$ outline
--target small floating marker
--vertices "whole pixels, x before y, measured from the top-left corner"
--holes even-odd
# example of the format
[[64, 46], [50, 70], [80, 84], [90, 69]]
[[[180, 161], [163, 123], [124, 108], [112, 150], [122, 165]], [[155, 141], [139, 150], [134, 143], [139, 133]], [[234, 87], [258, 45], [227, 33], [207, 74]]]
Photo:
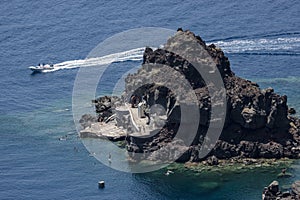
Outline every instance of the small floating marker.
[[102, 189], [103, 188], [105, 187], [105, 182], [103, 181], [99, 181], [98, 184], [98, 188]]

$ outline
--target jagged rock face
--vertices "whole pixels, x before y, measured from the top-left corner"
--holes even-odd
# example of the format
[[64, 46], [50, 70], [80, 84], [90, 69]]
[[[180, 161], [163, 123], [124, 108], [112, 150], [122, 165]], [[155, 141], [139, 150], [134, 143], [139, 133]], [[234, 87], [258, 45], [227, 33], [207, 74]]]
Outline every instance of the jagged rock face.
[[289, 126], [288, 114], [287, 97], [276, 94], [272, 88], [269, 88], [265, 90], [260, 90], [257, 84], [247, 80], [242, 79], [238, 77], [234, 76], [235, 77], [229, 77], [224, 79], [225, 84], [227, 91], [227, 96], [229, 97], [229, 101], [228, 114], [230, 114], [229, 118], [235, 123], [239, 124], [243, 127], [249, 129], [254, 129], [267, 128], [271, 129], [276, 128], [280, 128], [287, 129]]
[[102, 96], [104, 97], [100, 97], [92, 101], [94, 103], [97, 115], [97, 121], [101, 122], [104, 121], [110, 117], [114, 112], [115, 107], [119, 105], [121, 101], [121, 100], [119, 97], [115, 96], [110, 96], [112, 97], [106, 96]]
[[[210, 56], [216, 65], [222, 77], [235, 75], [234, 74], [230, 68], [230, 63], [227, 57], [225, 56], [223, 51], [215, 46], [214, 44], [207, 46], [200, 36], [196, 36], [195, 34], [190, 31], [186, 30], [188, 31], [178, 31], [175, 36], [168, 39], [168, 40], [164, 46], [165, 49], [169, 49], [173, 52], [179, 52], [176, 50], [180, 49], [179, 53], [180, 51], [181, 53], [187, 55], [183, 52], [189, 52], [189, 54], [193, 54], [193, 52], [197, 53], [196, 57], [192, 56], [196, 59], [207, 59], [208, 56]], [[188, 42], [188, 40], [192, 40], [197, 42], [203, 49], [203, 51], [198, 51], [195, 49], [198, 49], [197, 45], [194, 46], [193, 44]], [[191, 62], [194, 59], [190, 57], [189, 58]], [[191, 51], [192, 48], [196, 48], [194, 49]], [[190, 46], [185, 46], [188, 44]], [[148, 61], [143, 60], [146, 62]]]
[[84, 114], [79, 121], [79, 122], [83, 128], [89, 127], [92, 123], [97, 122], [97, 118], [96, 117], [89, 114]]
[[[170, 73], [175, 81], [178, 76], [175, 71], [185, 76], [197, 97], [199, 105], [200, 119], [198, 132], [192, 145], [184, 156], [180, 161], [198, 161], [202, 159], [196, 156], [199, 154], [199, 148], [205, 135], [210, 123], [210, 117], [211, 101], [217, 102], [222, 94], [217, 90], [209, 95], [207, 86], [204, 80], [192, 64], [180, 56], [164, 49], [174, 50], [188, 48], [182, 45], [184, 42], [181, 36], [185, 34], [194, 38], [204, 48], [199, 54], [199, 59], [206, 59], [209, 55], [220, 72], [226, 90], [227, 104], [227, 109], [225, 125], [219, 140], [207, 157], [223, 159], [234, 157], [267, 158], [279, 158], [283, 157], [298, 158], [300, 151], [299, 145], [300, 141], [300, 124], [299, 119], [289, 116], [289, 109], [287, 105], [287, 97], [276, 94], [272, 88], [261, 90], [256, 83], [238, 77], [230, 70], [230, 63], [228, 59], [221, 50], [214, 45], [207, 46], [203, 40], [189, 31], [178, 31], [176, 35], [168, 40], [163, 49], [158, 49], [154, 51], [150, 48], [146, 48], [144, 55], [143, 65], [135, 74], [131, 74], [126, 78], [125, 85], [125, 93], [129, 93], [133, 91], [135, 86], [144, 82], [150, 74], [154, 74], [159, 70], [151, 66], [151, 64], [158, 64], [170, 66], [171, 71], [166, 73]], [[134, 91], [136, 95], [141, 96], [146, 93], [148, 104], [152, 105], [159, 102], [168, 112], [168, 119], [164, 128], [149, 142], [148, 140], [143, 143], [140, 139], [138, 144], [130, 142], [128, 146], [129, 151], [141, 152], [145, 151], [149, 152], [154, 151], [162, 146], [172, 140], [180, 123], [180, 106], [171, 90], [165, 87], [159, 86], [155, 84], [149, 84], [141, 88]], [[166, 84], [170, 82], [166, 77], [161, 75], [156, 80], [161, 83]], [[182, 98], [188, 100], [190, 96], [183, 94]]]
[[[261, 90], [257, 84], [247, 80], [237, 77], [232, 73], [228, 59], [220, 49], [215, 48], [215, 45], [205, 46], [205, 48], [213, 57], [215, 62], [223, 77], [225, 87], [227, 92], [228, 101], [227, 119], [230, 120], [226, 125], [233, 122], [239, 124], [244, 128], [249, 129], [254, 129], [254, 130], [267, 127], [271, 129], [276, 128], [283, 128], [287, 129], [289, 125], [289, 121], [287, 118], [288, 113], [287, 98], [286, 96], [282, 96], [275, 94], [273, 89]], [[147, 47], [144, 54], [144, 63], [153, 63], [164, 64], [169, 66], [185, 75], [185, 76], [190, 82], [197, 95], [201, 97], [200, 102], [204, 104], [204, 107], [209, 108], [209, 103], [204, 100], [210, 98], [206, 89], [205, 91], [205, 83], [200, 74], [196, 71], [194, 67], [181, 57], [165, 50], [159, 49], [155, 51]], [[128, 83], [133, 81], [137, 77], [139, 72], [131, 77]], [[176, 40], [176, 36], [168, 40], [167, 45], [171, 45], [172, 41]], [[205, 45], [205, 43], [198, 37], [201, 44]], [[147, 73], [151, 73], [150, 69]]]
[[119, 97], [115, 96], [110, 96], [112, 97], [106, 96], [102, 96], [104, 97], [100, 97], [94, 100], [92, 100], [93, 105], [94, 104], [96, 111], [97, 116], [94, 116], [90, 114], [84, 114], [79, 121], [79, 122], [84, 129], [90, 126], [91, 126], [92, 123], [105, 121], [106, 120], [112, 115], [113, 115], [115, 107], [120, 104], [121, 100]]

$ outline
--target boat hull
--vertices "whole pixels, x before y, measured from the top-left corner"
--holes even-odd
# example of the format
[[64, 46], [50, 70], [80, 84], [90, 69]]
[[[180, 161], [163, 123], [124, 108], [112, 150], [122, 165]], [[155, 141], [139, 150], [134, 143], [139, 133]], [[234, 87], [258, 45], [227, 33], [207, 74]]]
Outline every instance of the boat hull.
[[51, 70], [55, 68], [53, 67], [38, 66], [34, 67], [36, 66], [32, 66], [28, 68], [30, 69], [30, 70], [35, 73], [39, 73], [43, 72], [47, 70]]

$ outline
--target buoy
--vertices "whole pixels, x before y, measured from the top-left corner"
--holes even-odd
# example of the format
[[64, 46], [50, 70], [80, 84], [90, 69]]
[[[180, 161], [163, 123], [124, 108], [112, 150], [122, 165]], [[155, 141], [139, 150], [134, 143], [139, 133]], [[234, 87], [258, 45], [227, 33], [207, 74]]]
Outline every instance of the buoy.
[[100, 188], [104, 188], [105, 186], [105, 182], [103, 181], [99, 181], [98, 184], [99, 189]]

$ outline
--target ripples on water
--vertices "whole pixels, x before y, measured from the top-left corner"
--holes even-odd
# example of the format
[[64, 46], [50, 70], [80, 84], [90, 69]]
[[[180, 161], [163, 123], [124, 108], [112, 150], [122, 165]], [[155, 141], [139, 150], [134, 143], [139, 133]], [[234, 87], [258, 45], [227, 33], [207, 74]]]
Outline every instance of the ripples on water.
[[[229, 58], [234, 72], [240, 76], [258, 82], [262, 88], [273, 86], [276, 92], [289, 95], [288, 103], [300, 112], [300, 82], [299, 51], [300, 46], [299, 35], [299, 1], [277, 1], [269, 3], [254, 1], [244, 3], [227, 1], [205, 3], [198, 1], [120, 1], [99, 2], [95, 1], [86, 2], [77, 0], [70, 3], [65, 1], [33, 2], [21, 1], [1, 1], [0, 6], [0, 67], [0, 135], [0, 195], [1, 199], [238, 199], [260, 199], [263, 187], [276, 178], [276, 171], [251, 171], [247, 173], [204, 177], [196, 177], [189, 173], [177, 173], [173, 176], [164, 176], [162, 171], [152, 173], [136, 175], [121, 173], [108, 168], [90, 156], [78, 138], [73, 121], [71, 108], [73, 83], [77, 72], [75, 68], [92, 63], [88, 61], [80, 62], [97, 44], [113, 34], [132, 28], [152, 26], [174, 29], [181, 27], [190, 29], [207, 41], [221, 47]], [[141, 62], [142, 51], [134, 50], [98, 59], [104, 62], [115, 61], [110, 72], [122, 66], [128, 68]], [[44, 62], [55, 63], [60, 70], [50, 73], [31, 75], [26, 67]], [[296, 176], [289, 179], [280, 180], [280, 184], [289, 184], [294, 180], [299, 178], [299, 167], [297, 163], [290, 171]], [[100, 179], [106, 180], [106, 189], [98, 190], [97, 183]], [[107, 92], [113, 87], [108, 84], [103, 88]], [[110, 77], [119, 77], [117, 73]], [[66, 140], [58, 140], [66, 136]]]

